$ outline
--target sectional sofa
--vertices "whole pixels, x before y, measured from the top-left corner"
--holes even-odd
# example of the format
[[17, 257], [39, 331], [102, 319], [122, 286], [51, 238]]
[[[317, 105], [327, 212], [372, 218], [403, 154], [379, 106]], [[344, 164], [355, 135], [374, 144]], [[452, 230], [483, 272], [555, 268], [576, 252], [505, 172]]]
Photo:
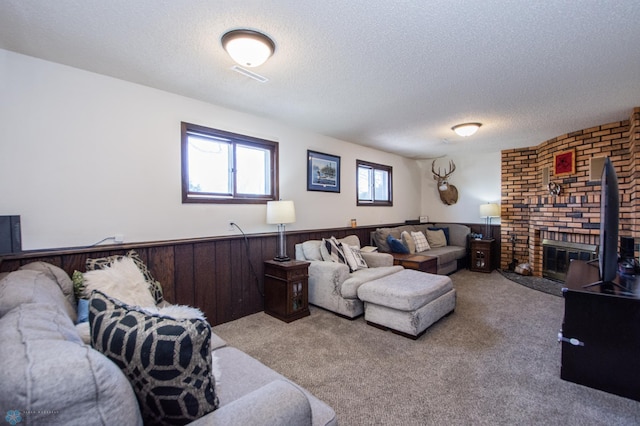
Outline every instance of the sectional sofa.
[[[78, 322], [78, 312], [72, 279], [61, 269], [44, 261], [25, 265], [18, 271], [0, 274], [0, 377], [0, 410], [10, 424], [85, 425], [132, 425], [153, 424], [238, 425], [288, 424], [303, 425], [337, 425], [335, 411], [307, 391], [238, 349], [229, 346], [212, 332], [206, 321], [194, 319], [175, 319], [117, 305], [116, 301], [95, 291], [91, 297], [89, 315], [93, 316], [91, 345], [86, 342], [87, 322]], [[167, 380], [174, 374], [182, 379], [174, 386], [178, 391], [173, 398], [161, 400], [154, 394], [140, 401], [136, 392], [146, 384], [131, 381], [130, 372], [122, 366], [139, 359], [150, 375]], [[201, 400], [195, 405], [190, 395], [180, 394], [181, 387], [190, 390], [199, 388], [209, 380], [215, 382], [215, 395], [206, 395], [206, 399], [218, 406], [214, 411], [202, 410]], [[141, 317], [144, 327], [137, 329], [140, 334], [146, 326], [151, 327], [139, 342], [141, 346], [127, 347], [122, 353], [110, 358], [93, 346], [113, 352], [116, 345], [142, 337], [126, 330]], [[174, 411], [185, 410], [188, 419], [161, 416], [150, 422], [146, 422], [145, 410], [155, 404], [164, 404]], [[161, 347], [175, 348], [180, 342], [186, 343], [178, 350], [168, 352], [177, 358], [171, 363], [161, 354]], [[195, 358], [202, 361], [199, 366], [192, 363]], [[105, 325], [116, 317], [120, 322]], [[92, 336], [101, 323], [102, 331]]]
[[468, 241], [471, 230], [468, 226], [459, 224], [433, 223], [424, 223], [426, 224], [404, 225], [393, 227], [378, 228], [371, 233], [371, 245], [378, 247], [378, 252], [383, 253], [392, 253], [393, 251], [388, 241], [389, 236], [402, 243], [407, 251], [411, 253], [411, 248], [412, 244], [402, 240], [403, 231], [411, 235], [411, 232], [421, 232], [429, 241], [429, 237], [433, 232], [434, 236], [440, 229], [444, 235], [444, 245], [436, 247], [432, 246], [427, 251], [412, 251], [418, 254], [437, 257], [437, 274], [442, 275], [446, 275], [454, 272], [465, 265], [468, 249]]

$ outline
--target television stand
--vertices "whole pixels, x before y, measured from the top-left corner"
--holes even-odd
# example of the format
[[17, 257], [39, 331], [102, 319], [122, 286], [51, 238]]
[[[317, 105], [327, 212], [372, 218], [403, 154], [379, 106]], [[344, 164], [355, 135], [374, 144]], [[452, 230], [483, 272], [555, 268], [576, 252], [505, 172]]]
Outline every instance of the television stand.
[[640, 401], [640, 371], [637, 367], [637, 363], [640, 358], [640, 294], [636, 291], [629, 291], [618, 283], [604, 283], [600, 281], [598, 268], [578, 260], [574, 260], [570, 263], [563, 293], [565, 301], [565, 310], [560, 339], [562, 347], [561, 374], [562, 379]]

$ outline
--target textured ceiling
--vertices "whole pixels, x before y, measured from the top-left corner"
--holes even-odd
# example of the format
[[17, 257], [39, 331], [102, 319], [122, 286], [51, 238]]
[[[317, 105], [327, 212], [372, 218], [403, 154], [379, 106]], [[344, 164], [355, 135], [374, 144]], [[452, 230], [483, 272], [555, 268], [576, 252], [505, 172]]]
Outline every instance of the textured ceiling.
[[[640, 106], [640, 7], [638, 0], [528, 1], [395, 0], [315, 0], [233, 1], [157, 0], [1, 0], [0, 5], [0, 48], [92, 71], [272, 119], [332, 137], [415, 158], [427, 158], [462, 152], [486, 152], [534, 145], [558, 135], [604, 123], [627, 119], [633, 107]], [[234, 64], [220, 46], [220, 35], [234, 28], [253, 28], [268, 34], [276, 43], [276, 54], [265, 64], [252, 70], [270, 79], [262, 84], [230, 70]], [[450, 130], [453, 125], [468, 121], [482, 121], [483, 127], [471, 138], [461, 138]]]

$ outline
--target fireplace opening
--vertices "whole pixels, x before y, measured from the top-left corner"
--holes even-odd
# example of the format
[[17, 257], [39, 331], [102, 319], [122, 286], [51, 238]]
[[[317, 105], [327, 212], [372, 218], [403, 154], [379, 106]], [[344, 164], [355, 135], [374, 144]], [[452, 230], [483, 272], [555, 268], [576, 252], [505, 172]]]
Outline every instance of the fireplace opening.
[[562, 282], [565, 281], [570, 261], [575, 259], [587, 261], [593, 260], [597, 258], [597, 246], [589, 244], [576, 243], [544, 239], [542, 242], [543, 256], [543, 264], [542, 273], [543, 277]]

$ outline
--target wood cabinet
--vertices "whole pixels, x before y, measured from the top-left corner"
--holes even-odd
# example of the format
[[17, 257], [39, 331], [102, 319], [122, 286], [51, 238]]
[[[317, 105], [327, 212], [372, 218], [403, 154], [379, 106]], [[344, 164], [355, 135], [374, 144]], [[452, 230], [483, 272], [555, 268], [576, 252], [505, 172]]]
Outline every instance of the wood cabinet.
[[494, 268], [494, 262], [496, 261], [495, 244], [495, 239], [474, 240], [476, 239], [470, 241], [470, 262], [469, 267], [471, 271], [490, 273]]
[[309, 262], [299, 261], [294, 260], [283, 262], [272, 260], [264, 261], [265, 273], [264, 279], [265, 309], [266, 313], [286, 322], [291, 322], [300, 318], [310, 315], [308, 304], [308, 270]]

